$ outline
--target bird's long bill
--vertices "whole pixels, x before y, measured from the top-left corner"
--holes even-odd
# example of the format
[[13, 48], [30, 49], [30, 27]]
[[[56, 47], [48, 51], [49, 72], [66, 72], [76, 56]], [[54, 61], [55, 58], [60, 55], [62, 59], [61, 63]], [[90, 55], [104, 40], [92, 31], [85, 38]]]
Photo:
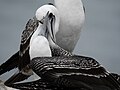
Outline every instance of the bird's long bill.
[[45, 17], [45, 22], [43, 23], [46, 23], [46, 29], [48, 33], [53, 41], [56, 41], [55, 34], [55, 16], [51, 13], [48, 12]]

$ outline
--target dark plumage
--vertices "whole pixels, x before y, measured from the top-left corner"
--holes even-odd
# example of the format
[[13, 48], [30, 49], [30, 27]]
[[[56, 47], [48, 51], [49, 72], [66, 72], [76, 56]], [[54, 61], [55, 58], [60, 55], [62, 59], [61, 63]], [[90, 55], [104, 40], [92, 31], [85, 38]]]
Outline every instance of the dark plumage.
[[1, 75], [13, 69], [18, 67], [19, 57], [19, 51], [12, 56], [4, 63], [0, 65], [0, 75]]
[[29, 49], [30, 40], [33, 34], [36, 30], [38, 26], [39, 25], [37, 20], [34, 18], [33, 20], [31, 19], [29, 20], [24, 31], [22, 32], [21, 41], [19, 55], [20, 53], [19, 67], [20, 70], [25, 67], [26, 67], [26, 65], [30, 63]]
[[63, 86], [62, 87], [83, 88], [86, 88], [88, 90], [94, 90], [94, 86], [102, 86], [107, 88], [111, 88], [111, 90], [118, 89], [116, 90], [120, 90], [120, 82], [117, 81], [114, 76], [105, 70], [105, 68], [100, 65], [95, 59], [88, 57], [80, 56], [64, 57], [60, 56], [62, 57], [41, 57], [33, 59], [31, 63], [32, 68], [35, 73], [41, 77], [46, 81], [50, 83], [54, 83], [52, 84], [59, 87]]
[[[22, 33], [21, 39], [20, 50], [11, 57], [4, 63], [0, 66], [0, 75], [1, 75], [6, 72], [18, 67], [19, 68], [19, 72], [16, 74], [15, 74], [4, 83], [7, 84], [8, 84], [21, 81], [26, 79], [31, 75], [24, 75], [22, 72], [26, 71], [23, 69], [25, 68], [29, 69], [25, 66], [30, 63], [29, 50], [29, 45], [32, 34], [33, 34], [38, 26], [38, 21], [34, 18], [35, 19], [30, 19], [27, 23], [25, 29]], [[30, 70], [25, 70], [28, 71]]]
[[[45, 89], [52, 90], [120, 90], [120, 82], [118, 82], [116, 78], [110, 73], [106, 71], [104, 67], [103, 67], [94, 59], [89, 57], [81, 56], [68, 56], [70, 57], [64, 56], [60, 56], [62, 57], [39, 57], [35, 58], [31, 61], [30, 65], [34, 72], [42, 78], [42, 79], [32, 82], [23, 83], [17, 84], [13, 84], [9, 86], [20, 89], [33, 90], [33, 88], [36, 90], [40, 89], [41, 90], [47, 90]], [[116, 76], [117, 78], [117, 75]]]

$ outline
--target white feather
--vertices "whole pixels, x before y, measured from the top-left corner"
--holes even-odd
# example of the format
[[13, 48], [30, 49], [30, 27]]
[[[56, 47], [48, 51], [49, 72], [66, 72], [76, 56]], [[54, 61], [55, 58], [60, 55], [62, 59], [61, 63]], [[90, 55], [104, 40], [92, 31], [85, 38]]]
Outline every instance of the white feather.
[[51, 50], [50, 49], [48, 40], [43, 36], [38, 36], [31, 42], [30, 47], [30, 53], [29, 51], [30, 55], [31, 60], [32, 59], [36, 57], [51, 57]]
[[56, 40], [58, 45], [65, 49], [69, 51], [73, 51], [78, 40], [79, 40], [80, 34], [82, 28], [84, 23], [85, 17], [83, 6], [83, 4], [81, 0], [54, 0], [56, 8], [58, 9], [60, 16], [60, 23], [59, 30], [56, 36]]

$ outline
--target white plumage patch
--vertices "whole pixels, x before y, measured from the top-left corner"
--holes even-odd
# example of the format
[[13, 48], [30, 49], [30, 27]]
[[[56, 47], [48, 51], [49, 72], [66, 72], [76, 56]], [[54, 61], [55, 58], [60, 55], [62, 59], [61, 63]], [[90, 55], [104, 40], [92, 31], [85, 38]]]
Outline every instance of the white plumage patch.
[[50, 49], [48, 40], [43, 36], [38, 36], [31, 42], [30, 49], [30, 53], [29, 51], [30, 55], [31, 60], [32, 59], [36, 57], [51, 57], [51, 50]]

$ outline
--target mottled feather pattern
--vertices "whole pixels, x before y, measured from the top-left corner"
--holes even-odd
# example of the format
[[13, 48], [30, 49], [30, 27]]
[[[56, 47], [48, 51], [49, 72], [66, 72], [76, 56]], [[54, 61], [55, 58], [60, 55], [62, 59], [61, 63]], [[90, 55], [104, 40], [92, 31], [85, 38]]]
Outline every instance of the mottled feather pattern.
[[20, 56], [22, 56], [29, 47], [29, 45], [31, 37], [37, 28], [39, 24], [37, 20], [34, 18], [35, 19], [30, 19], [26, 25], [25, 29], [22, 33], [21, 39], [20, 52]]
[[19, 68], [20, 70], [26, 66], [26, 65], [30, 63], [29, 49], [30, 40], [33, 34], [36, 30], [39, 24], [39, 23], [38, 19], [37, 21], [36, 18], [32, 18], [34, 19], [30, 19], [26, 25], [25, 30], [22, 32], [21, 41], [19, 53], [20, 57], [18, 58], [20, 58], [19, 63]]
[[22, 33], [21, 40], [21, 44], [25, 44], [28, 39], [29, 38], [30, 38], [32, 34], [33, 34], [36, 29], [34, 28], [38, 27], [38, 21], [34, 18], [35, 19], [30, 19], [27, 23], [25, 29]]
[[50, 47], [52, 52], [52, 56], [54, 57], [55, 56], [73, 56], [73, 54], [65, 50], [57, 45], [55, 46], [57, 47]]
[[41, 76], [41, 74], [50, 70], [52, 70], [56, 72], [56, 70], [61, 71], [61, 73], [65, 70], [66, 75], [68, 75], [67, 72], [68, 73], [72, 73], [70, 74], [69, 75], [74, 74], [82, 74], [96, 77], [105, 76], [104, 73], [105, 72], [106, 72], [102, 66], [101, 68], [101, 66], [97, 61], [93, 59], [88, 57], [78, 56], [73, 56], [71, 57], [40, 57], [36, 58], [31, 61], [31, 66], [35, 72], [38, 72]]
[[[66, 80], [68, 81], [66, 82], [73, 82], [71, 81], [75, 79], [75, 82], [78, 81], [82, 82], [78, 84], [80, 84], [84, 82], [84, 81], [85, 80], [81, 78], [87, 78], [85, 79], [90, 81], [88, 81], [89, 82], [95, 83], [90, 80], [92, 80], [98, 81], [97, 82], [97, 83], [105, 85], [112, 88], [119, 88], [119, 82], [110, 74], [95, 60], [92, 58], [81, 56], [64, 57], [60, 56], [62, 57], [39, 57], [35, 58], [31, 61], [30, 65], [35, 73], [41, 77], [43, 79], [49, 81], [47, 82], [57, 83], [57, 85], [61, 85], [60, 86], [64, 84], [65, 86], [68, 85], [63, 82]], [[87, 81], [86, 80], [85, 82], [87, 83]], [[81, 81], [82, 79], [83, 81], [83, 82]], [[70, 85], [71, 86], [69, 83], [68, 86]]]
[[[72, 56], [68, 57], [67, 56], [63, 56], [59, 57], [40, 57], [33, 59], [33, 63], [35, 59], [35, 62], [40, 61], [38, 62], [43, 63], [55, 65], [70, 65], [72, 67], [73, 66], [77, 68], [77, 67], [81, 69], [87, 69], [96, 68], [100, 67], [100, 65], [97, 61], [92, 58], [81, 56]], [[40, 59], [42, 60], [39, 60]], [[41, 67], [41, 64], [40, 65]]]

